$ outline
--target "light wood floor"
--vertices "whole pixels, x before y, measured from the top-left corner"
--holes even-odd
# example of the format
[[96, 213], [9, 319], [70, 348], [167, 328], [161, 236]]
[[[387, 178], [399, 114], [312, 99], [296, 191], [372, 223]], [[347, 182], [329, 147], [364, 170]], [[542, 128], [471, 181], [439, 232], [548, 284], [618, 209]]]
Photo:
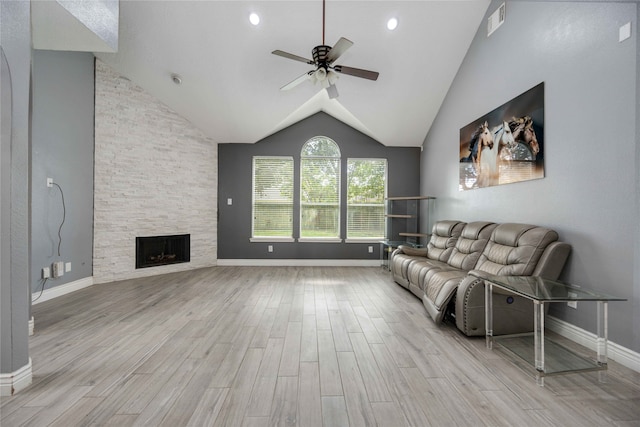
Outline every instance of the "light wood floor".
[[535, 426], [544, 425], [571, 426], [640, 425], [640, 374], [611, 362], [608, 383], [599, 383], [597, 372], [546, 378], [546, 388], [537, 387], [533, 376], [510, 361], [499, 351], [486, 351], [483, 339], [468, 339], [450, 325], [436, 327], [427, 316], [419, 300], [391, 280], [389, 273], [380, 268], [221, 267], [95, 286], [34, 306], [35, 330], [30, 346], [33, 363], [33, 385], [15, 396], [1, 399], [1, 427], [18, 426], [135, 425], [168, 426], [264, 426], [287, 425], [314, 426], [416, 426], [445, 425]]

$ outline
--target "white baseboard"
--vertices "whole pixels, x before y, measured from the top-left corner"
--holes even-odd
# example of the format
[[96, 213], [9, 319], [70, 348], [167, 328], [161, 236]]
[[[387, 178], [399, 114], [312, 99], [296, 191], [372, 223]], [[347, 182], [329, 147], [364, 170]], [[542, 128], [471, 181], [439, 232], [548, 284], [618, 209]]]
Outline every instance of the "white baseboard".
[[67, 294], [93, 285], [94, 284], [93, 277], [88, 277], [54, 287], [47, 289], [42, 292], [41, 296], [39, 292], [32, 292], [32, 299], [38, 298], [34, 301], [31, 303], [35, 305]]
[[[546, 316], [545, 321], [545, 326], [550, 330], [579, 344], [596, 352], [597, 350], [597, 335], [552, 316]], [[640, 372], [640, 354], [608, 340], [608, 358], [615, 361], [620, 364], [635, 371]]]
[[32, 382], [32, 362], [30, 357], [28, 364], [14, 372], [10, 373], [0, 373], [0, 396], [11, 396], [30, 385]]
[[217, 266], [317, 266], [340, 267], [381, 267], [380, 260], [337, 259], [336, 259], [217, 259]]

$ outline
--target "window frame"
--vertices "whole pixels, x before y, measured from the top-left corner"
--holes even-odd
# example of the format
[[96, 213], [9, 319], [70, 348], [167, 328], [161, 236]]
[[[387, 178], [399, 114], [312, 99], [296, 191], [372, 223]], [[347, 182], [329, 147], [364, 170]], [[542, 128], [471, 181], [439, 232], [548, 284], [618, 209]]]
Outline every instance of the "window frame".
[[[377, 158], [365, 157], [363, 158], [357, 157], [347, 158], [347, 181], [345, 190], [346, 192], [346, 220], [347, 222], [345, 230], [346, 237], [345, 239], [345, 243], [377, 243], [385, 239], [384, 229], [385, 225], [384, 221], [387, 210], [386, 200], [388, 192], [388, 169], [389, 163], [387, 158]], [[349, 163], [353, 161], [380, 161], [384, 162], [384, 186], [381, 203], [383, 214], [383, 224], [381, 236], [357, 237], [349, 237], [349, 209], [351, 205], [349, 202]]]
[[[250, 242], [294, 242], [294, 224], [293, 219], [295, 208], [295, 161], [293, 156], [252, 156], [252, 174], [251, 195], [252, 199], [251, 204], [251, 233]], [[255, 236], [255, 229], [256, 213], [255, 209], [256, 205], [256, 193], [255, 189], [256, 179], [256, 160], [285, 160], [291, 163], [291, 197], [290, 202], [291, 210], [290, 214], [292, 219], [291, 223], [290, 236]]]
[[[341, 232], [342, 218], [341, 212], [342, 208], [342, 154], [339, 146], [336, 141], [329, 137], [320, 135], [308, 139], [303, 145], [300, 151], [300, 162], [299, 167], [300, 175], [298, 205], [299, 211], [298, 242], [331, 243], [342, 242]], [[303, 215], [305, 202], [303, 202], [303, 186], [304, 182], [303, 167], [306, 159], [323, 159], [335, 161], [337, 165], [336, 180], [337, 199], [336, 203], [337, 217], [337, 225], [336, 236], [329, 236], [325, 237], [319, 236], [303, 236], [303, 224], [304, 226]], [[307, 147], [311, 142], [320, 139], [328, 140], [334, 145], [338, 156], [305, 155], [305, 151]]]

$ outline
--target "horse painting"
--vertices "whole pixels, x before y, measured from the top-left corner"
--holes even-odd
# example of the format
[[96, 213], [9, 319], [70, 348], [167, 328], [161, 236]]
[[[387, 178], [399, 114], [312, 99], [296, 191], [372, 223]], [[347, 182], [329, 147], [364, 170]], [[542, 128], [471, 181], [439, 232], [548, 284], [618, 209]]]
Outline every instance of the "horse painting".
[[533, 121], [530, 116], [518, 117], [520, 118], [513, 117], [509, 123], [509, 126], [512, 132], [515, 142], [522, 142], [529, 150], [532, 156], [531, 160], [535, 160], [540, 150], [538, 142], [533, 125]]
[[471, 162], [478, 165], [478, 156], [480, 147], [489, 145], [489, 146], [493, 147], [493, 138], [490, 131], [489, 132], [488, 122], [485, 121], [484, 123], [479, 125], [475, 132], [472, 135], [469, 144], [469, 155], [460, 159], [460, 163], [467, 162]]
[[503, 121], [502, 125], [493, 128], [489, 133], [493, 143], [484, 146], [480, 145], [478, 156], [478, 182], [480, 186], [497, 185], [499, 176], [499, 168], [498, 161], [500, 152], [505, 149], [511, 149], [516, 145], [510, 128], [507, 122]]
[[458, 143], [459, 153], [459, 178], [458, 187], [460, 191], [544, 178], [545, 143], [543, 139], [544, 123], [544, 81], [532, 88], [461, 127]]
[[487, 120], [484, 123], [480, 125], [478, 139], [476, 145], [477, 148], [476, 165], [480, 165], [482, 153], [487, 148], [491, 150], [494, 146], [493, 134], [490, 132]]

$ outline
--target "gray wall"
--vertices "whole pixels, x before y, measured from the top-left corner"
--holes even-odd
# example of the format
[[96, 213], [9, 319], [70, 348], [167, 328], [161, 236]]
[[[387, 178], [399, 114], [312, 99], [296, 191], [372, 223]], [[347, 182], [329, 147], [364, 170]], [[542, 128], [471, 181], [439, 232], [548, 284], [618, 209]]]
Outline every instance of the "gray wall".
[[[425, 141], [421, 164], [421, 192], [437, 196], [435, 219], [487, 220], [534, 223], [558, 230], [561, 240], [571, 243], [573, 251], [562, 278], [570, 282], [623, 297], [630, 301], [611, 303], [609, 314], [609, 336], [612, 341], [636, 351], [640, 351], [639, 319], [640, 299], [638, 208], [639, 201], [638, 156], [638, 12], [636, 3], [560, 2], [507, 2], [506, 21], [492, 36], [487, 37], [485, 24], [481, 25], [460, 68], [441, 109]], [[541, 82], [545, 82], [545, 179], [462, 192], [458, 192], [458, 145], [460, 128]], [[558, 304], [551, 309], [552, 315], [595, 333], [595, 303], [579, 303], [577, 311]], [[618, 43], [619, 27], [632, 20], [632, 38]], [[494, 0], [488, 9], [487, 16], [503, 2]]]
[[[5, 89], [7, 79], [11, 79], [12, 112], [3, 108], [1, 112], [3, 129], [0, 142], [2, 167], [0, 177], [0, 190], [2, 198], [0, 205], [0, 233], [2, 242], [0, 248], [0, 373], [12, 373], [29, 364], [28, 338], [29, 302], [29, 167], [29, 109], [31, 53], [30, 18], [30, 2], [4, 2], [0, 3], [0, 41], [10, 69], [10, 75], [2, 72], [2, 107], [6, 105], [5, 99], [9, 94]], [[8, 134], [4, 128], [8, 119], [7, 114], [11, 114], [11, 130]]]
[[[388, 158], [388, 196], [416, 196], [419, 191], [419, 148], [386, 147], [365, 135], [324, 113], [318, 113], [254, 144], [219, 144], [219, 188], [218, 259], [379, 259], [379, 245], [352, 243], [251, 243], [252, 185], [252, 156], [293, 156], [295, 169], [299, 168], [300, 152], [304, 143], [314, 136], [322, 135], [333, 139], [340, 147], [342, 159], [342, 182], [346, 182], [346, 158]], [[346, 204], [341, 208], [341, 236], [346, 236]], [[298, 237], [297, 222], [299, 215], [299, 202], [294, 202], [294, 237]], [[299, 198], [299, 171], [295, 170], [294, 201]], [[274, 253], [267, 253], [267, 245], [274, 245]], [[367, 246], [374, 246], [374, 254], [367, 253]], [[227, 206], [227, 198], [233, 198], [233, 205]], [[346, 199], [344, 187], [340, 199]]]
[[[92, 276], [93, 216], [94, 95], [94, 58], [91, 53], [35, 50], [33, 54], [32, 161], [31, 202], [32, 207], [31, 276], [31, 288], [36, 298], [42, 289], [41, 269], [56, 261], [71, 262], [71, 271], [56, 279], [48, 279], [44, 285], [46, 289]], [[55, 186], [49, 189], [46, 185], [46, 177], [50, 177], [63, 189], [66, 213], [61, 231], [62, 241], [58, 257], [58, 230], [64, 215], [60, 189]]]

